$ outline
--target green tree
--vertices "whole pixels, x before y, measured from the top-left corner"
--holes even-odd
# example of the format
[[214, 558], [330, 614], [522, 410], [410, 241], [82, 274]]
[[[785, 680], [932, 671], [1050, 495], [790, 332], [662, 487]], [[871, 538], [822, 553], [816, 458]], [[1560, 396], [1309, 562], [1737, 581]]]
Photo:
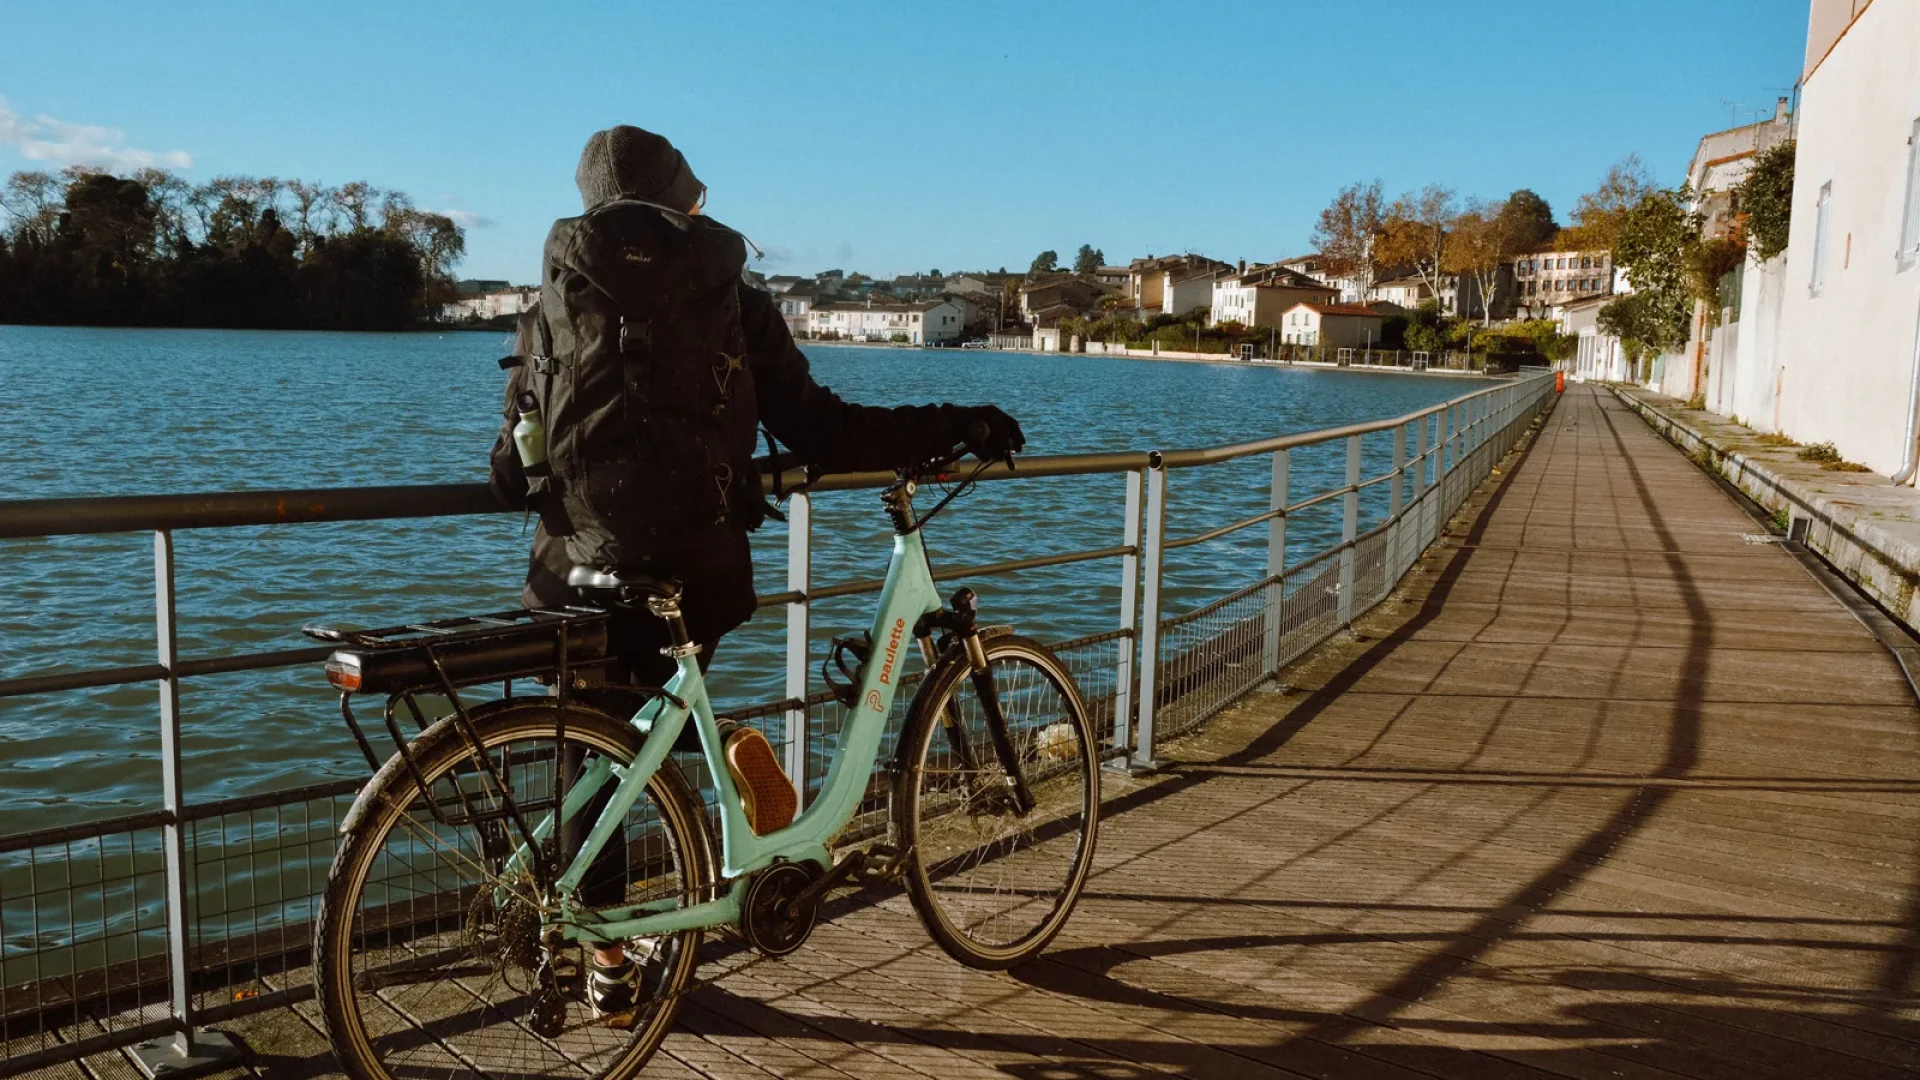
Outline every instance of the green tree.
[[1104, 252], [1089, 245], [1082, 244], [1076, 254], [1073, 269], [1076, 274], [1088, 275], [1094, 273], [1105, 261]]
[[1531, 251], [1551, 241], [1559, 229], [1553, 218], [1551, 207], [1545, 199], [1529, 189], [1514, 190], [1498, 208], [1498, 218], [1502, 229], [1516, 253]]
[[62, 238], [77, 245], [85, 257], [101, 269], [124, 275], [138, 269], [153, 254], [157, 214], [146, 187], [135, 180], [125, 180], [106, 174], [89, 174], [74, 181], [67, 190], [60, 231]]
[[1058, 255], [1056, 251], [1050, 249], [1042, 252], [1033, 260], [1029, 270], [1029, 275], [1041, 273], [1050, 273], [1058, 270]]
[[1637, 203], [1618, 216], [1612, 249], [1616, 263], [1627, 275], [1641, 301], [1636, 311], [1636, 340], [1660, 352], [1676, 348], [1687, 339], [1693, 296], [1687, 273], [1689, 253], [1699, 242], [1700, 219], [1687, 209], [1688, 194], [1684, 189], [1670, 190], [1657, 189], [1643, 195]]
[[[72, 167], [57, 174], [15, 173], [0, 188], [0, 319], [22, 322], [361, 329], [398, 329], [430, 313], [464, 248], [464, 236], [451, 219], [415, 209], [404, 196], [357, 184], [361, 200], [380, 196], [381, 226], [342, 230], [356, 218], [333, 212], [333, 191], [322, 186], [272, 178], [222, 177], [193, 186], [162, 170], [143, 169], [128, 178]], [[306, 222], [290, 228], [284, 223], [287, 212]]]
[[1735, 188], [1736, 207], [1747, 216], [1745, 230], [1753, 257], [1762, 262], [1772, 259], [1786, 250], [1788, 244], [1795, 166], [1796, 142], [1789, 140], [1768, 149], [1759, 154], [1746, 178]]

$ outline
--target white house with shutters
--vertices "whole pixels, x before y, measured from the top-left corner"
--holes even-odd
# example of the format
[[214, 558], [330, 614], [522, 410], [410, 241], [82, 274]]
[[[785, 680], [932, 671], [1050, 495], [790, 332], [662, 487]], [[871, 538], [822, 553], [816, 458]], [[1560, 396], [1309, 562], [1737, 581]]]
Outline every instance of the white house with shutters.
[[959, 339], [962, 334], [965, 312], [960, 303], [950, 298], [912, 303], [894, 303], [869, 300], [816, 304], [808, 314], [808, 328], [812, 337], [867, 342], [889, 342], [918, 345], [943, 343]]

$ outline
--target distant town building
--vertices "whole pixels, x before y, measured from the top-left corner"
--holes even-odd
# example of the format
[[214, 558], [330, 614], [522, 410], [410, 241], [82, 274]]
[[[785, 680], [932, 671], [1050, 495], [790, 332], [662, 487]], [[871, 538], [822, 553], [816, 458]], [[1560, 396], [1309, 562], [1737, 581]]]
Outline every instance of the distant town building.
[[886, 291], [898, 297], [914, 297], [940, 293], [945, 290], [945, 276], [914, 274], [902, 274], [883, 284]]
[[1154, 314], [1178, 315], [1211, 305], [1213, 276], [1220, 272], [1232, 269], [1229, 264], [1194, 254], [1135, 259], [1128, 266], [1129, 278], [1126, 295], [1131, 299], [1134, 311], [1141, 319]]
[[948, 277], [944, 284], [944, 291], [958, 295], [984, 295], [994, 292], [993, 287], [985, 280], [977, 276], [961, 274]]
[[1092, 275], [1093, 281], [1113, 288], [1122, 295], [1128, 295], [1126, 291], [1129, 286], [1131, 275], [1128, 267], [1103, 265], [1096, 268]]
[[1520, 318], [1555, 318], [1555, 308], [1579, 299], [1616, 293], [1616, 279], [1610, 253], [1606, 251], [1556, 251], [1549, 244], [1519, 257], [1514, 264], [1514, 302]]
[[472, 296], [509, 291], [512, 287], [507, 280], [479, 279], [463, 279], [455, 283], [455, 293], [464, 296]]
[[1362, 296], [1358, 278], [1349, 274], [1336, 274], [1331, 271], [1326, 257], [1318, 253], [1309, 254], [1281, 261], [1278, 265], [1297, 272], [1336, 289], [1341, 303], [1355, 304], [1383, 297], [1377, 295], [1377, 280], [1400, 276], [1395, 272], [1383, 273], [1376, 278], [1376, 288], [1369, 291], [1368, 295]]
[[895, 342], [909, 344], [925, 344], [951, 341], [960, 338], [965, 324], [965, 309], [953, 299], [941, 299], [909, 303], [884, 302], [877, 300], [825, 302], [814, 306], [807, 317], [810, 336], [868, 342]]
[[[1430, 286], [1421, 277], [1405, 276], [1379, 282], [1369, 291], [1368, 301], [1383, 300], [1408, 310], [1417, 309], [1425, 300], [1436, 299]], [[1352, 303], [1357, 302], [1343, 296], [1343, 302]]]
[[[535, 286], [514, 287], [503, 281], [498, 282], [486, 281], [473, 283], [497, 286], [494, 290], [473, 294], [463, 294], [459, 299], [441, 306], [440, 317], [443, 321], [456, 322], [486, 321], [504, 316], [514, 316], [534, 306], [539, 299], [540, 291]], [[468, 282], [456, 283], [456, 290], [460, 291]]]
[[810, 331], [810, 316], [815, 305], [825, 299], [819, 286], [810, 280], [798, 280], [775, 292], [775, 302], [792, 336], [796, 338], [806, 337]]
[[1057, 319], [1063, 317], [1097, 313], [1102, 298], [1116, 294], [1115, 290], [1091, 280], [1067, 273], [1023, 284], [1019, 291], [1020, 312], [1024, 321], [1037, 323], [1044, 318]]
[[1598, 325], [1598, 312], [1614, 298], [1607, 294], [1595, 294], [1573, 300], [1560, 307], [1559, 327], [1561, 332], [1577, 337], [1576, 352], [1570, 366], [1575, 377], [1592, 380], [1611, 381], [1625, 381], [1630, 377], [1621, 344], [1618, 339], [1602, 331]]
[[813, 284], [813, 279], [794, 275], [776, 275], [766, 278], [767, 290], [775, 294], [783, 294], [802, 284]]
[[1295, 305], [1282, 315], [1280, 330], [1282, 343], [1316, 346], [1362, 348], [1378, 344], [1384, 319], [1380, 312], [1362, 305], [1303, 302]]
[[1249, 267], [1243, 266], [1231, 272], [1223, 272], [1211, 280], [1212, 293], [1209, 317], [1210, 326], [1232, 321], [1250, 327], [1280, 327], [1286, 312], [1301, 302], [1335, 303], [1338, 299], [1338, 290], [1298, 271], [1276, 263]]

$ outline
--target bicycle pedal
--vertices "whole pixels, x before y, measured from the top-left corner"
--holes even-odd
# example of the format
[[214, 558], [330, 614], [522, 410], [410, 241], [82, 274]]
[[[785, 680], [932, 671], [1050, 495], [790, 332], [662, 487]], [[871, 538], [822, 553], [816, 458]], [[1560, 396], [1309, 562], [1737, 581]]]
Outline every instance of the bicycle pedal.
[[724, 756], [750, 826], [757, 835], [766, 835], [792, 823], [798, 809], [798, 796], [763, 733], [753, 727], [740, 727], [727, 737]]

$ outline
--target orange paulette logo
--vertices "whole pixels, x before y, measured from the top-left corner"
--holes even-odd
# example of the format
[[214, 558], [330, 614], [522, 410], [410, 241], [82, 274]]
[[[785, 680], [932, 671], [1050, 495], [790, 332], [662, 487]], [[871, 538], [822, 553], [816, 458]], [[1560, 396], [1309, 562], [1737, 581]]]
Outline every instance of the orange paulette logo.
[[881, 696], [877, 690], [869, 692], [866, 699], [866, 703], [871, 710], [877, 712], [884, 712]]
[[891, 633], [885, 650], [883, 664], [878, 680], [880, 684], [891, 685], [891, 678], [898, 655], [905, 627], [904, 619], [897, 619]]

